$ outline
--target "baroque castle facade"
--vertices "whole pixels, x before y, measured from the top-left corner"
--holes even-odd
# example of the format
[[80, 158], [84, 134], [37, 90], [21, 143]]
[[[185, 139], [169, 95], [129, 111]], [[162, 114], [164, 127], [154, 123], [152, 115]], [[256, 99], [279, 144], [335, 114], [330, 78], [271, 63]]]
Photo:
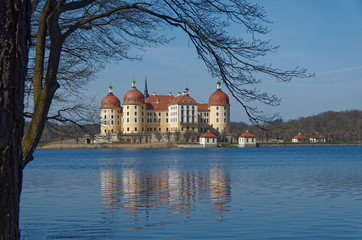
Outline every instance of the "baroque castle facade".
[[221, 83], [218, 81], [216, 91], [210, 95], [208, 103], [197, 103], [189, 94], [189, 90], [187, 87], [182, 93], [178, 93], [176, 97], [171, 94], [165, 95], [149, 95], [147, 88], [147, 79], [145, 82], [145, 87], [144, 94], [137, 89], [135, 80], [133, 79], [131, 89], [124, 94], [122, 107], [120, 100], [113, 93], [112, 87], [110, 85], [108, 95], [103, 98], [101, 102], [101, 117], [100, 136], [118, 135], [136, 135], [147, 134], [185, 132], [190, 131], [200, 133], [211, 131], [219, 133], [229, 133], [230, 117], [230, 107], [228, 95], [221, 90]]

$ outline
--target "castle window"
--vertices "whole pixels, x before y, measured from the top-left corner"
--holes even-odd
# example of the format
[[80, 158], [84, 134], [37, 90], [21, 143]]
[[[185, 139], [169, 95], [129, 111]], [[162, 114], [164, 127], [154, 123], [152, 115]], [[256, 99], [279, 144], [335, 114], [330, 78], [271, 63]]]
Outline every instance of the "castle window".
[[111, 124], [112, 125], [114, 125], [114, 121], [112, 119]]
[[134, 106], [134, 109], [137, 109], [137, 106]]
[[161, 128], [159, 128], [160, 133], [161, 132]]
[[135, 123], [137, 123], [137, 118], [134, 119]]
[[117, 125], [120, 125], [120, 121], [117, 121]]
[[136, 102], [137, 102], [137, 98], [133, 101]]
[[134, 115], [137, 116], [137, 112], [134, 112]]
[[131, 100], [128, 98], [127, 101], [128, 102]]
[[225, 117], [224, 119], [224, 123], [226, 123], [227, 122]]
[[129, 132], [129, 126], [127, 129], [127, 132]]
[[104, 117], [105, 120], [107, 118], [105, 114]]
[[219, 123], [219, 118], [216, 118], [216, 123]]
[[127, 112], [127, 116], [129, 116], [129, 112]]
[[219, 107], [216, 107], [216, 110], [219, 110]]
[[114, 132], [112, 128], [111, 132], [113, 135]]
[[216, 112], [216, 116], [219, 116], [219, 112]]
[[142, 118], [142, 124], [144, 122], [144, 118]]
[[127, 106], [127, 109], [129, 109], [129, 106]]
[[144, 108], [144, 106], [141, 106], [142, 111]]
[[129, 123], [129, 118], [127, 118], [127, 123]]
[[160, 121], [157, 122], [161, 123], [161, 118], [157, 119]]
[[157, 131], [155, 127], [154, 129], [155, 133]]
[[115, 118], [114, 117], [114, 115], [111, 115], [111, 119]]
[[159, 112], [159, 116], [161, 116], [161, 112]]
[[168, 118], [166, 118], [166, 123], [168, 123]]
[[135, 132], [137, 132], [137, 127], [135, 127]]

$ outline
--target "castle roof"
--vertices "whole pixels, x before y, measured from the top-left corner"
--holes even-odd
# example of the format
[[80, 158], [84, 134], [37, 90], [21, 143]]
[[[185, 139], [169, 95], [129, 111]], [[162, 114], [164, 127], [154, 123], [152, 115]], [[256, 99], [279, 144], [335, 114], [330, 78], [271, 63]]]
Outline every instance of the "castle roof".
[[108, 95], [104, 97], [101, 101], [101, 109], [117, 109], [121, 108], [120, 104], [120, 100], [113, 94], [112, 90], [112, 86], [110, 86]]
[[209, 101], [209, 105], [219, 105], [228, 106], [229, 104], [229, 99], [228, 95], [221, 90], [221, 84], [219, 81], [217, 84], [217, 90], [210, 96]]
[[197, 104], [197, 103], [194, 99], [187, 95], [180, 95], [176, 97], [169, 103], [173, 105], [174, 104], [186, 104], [190, 105], [193, 104]]
[[124, 96], [123, 100], [123, 104], [126, 105], [131, 105], [144, 104], [145, 102], [144, 96], [139, 90], [138, 91], [136, 87], [136, 83], [133, 79], [132, 83], [132, 87], [129, 91], [128, 90]]
[[175, 97], [171, 95], [150, 95], [145, 101], [148, 110], [168, 110], [168, 106], [172, 101]]
[[198, 104], [198, 111], [210, 111], [209, 106], [208, 104]]

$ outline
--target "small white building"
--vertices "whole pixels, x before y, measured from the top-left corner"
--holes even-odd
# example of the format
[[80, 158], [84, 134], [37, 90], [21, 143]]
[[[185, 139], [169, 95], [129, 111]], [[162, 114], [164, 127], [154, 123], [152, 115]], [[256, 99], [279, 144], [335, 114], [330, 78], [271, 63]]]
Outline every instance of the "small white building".
[[310, 142], [315, 143], [325, 143], [326, 141], [325, 137], [324, 137], [318, 133], [316, 133], [316, 134], [310, 137]]
[[217, 147], [217, 136], [216, 136], [210, 132], [208, 132], [206, 133], [201, 136], [200, 137], [200, 144], [204, 147]]
[[252, 134], [247, 131], [245, 133], [240, 136], [239, 137], [238, 141], [239, 145], [239, 147], [256, 147], [256, 136]]
[[307, 140], [308, 138], [304, 136], [300, 133], [299, 134], [292, 138], [292, 142], [295, 143], [302, 143], [307, 142]]

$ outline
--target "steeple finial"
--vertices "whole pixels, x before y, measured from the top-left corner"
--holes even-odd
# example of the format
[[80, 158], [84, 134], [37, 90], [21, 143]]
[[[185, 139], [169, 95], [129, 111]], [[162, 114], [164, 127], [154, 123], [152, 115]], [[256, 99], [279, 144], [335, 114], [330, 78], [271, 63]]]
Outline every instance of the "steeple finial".
[[147, 85], [147, 78], [145, 75], [145, 81], [144, 96], [146, 100], [148, 97], [149, 97]]
[[219, 80], [217, 83], [217, 91], [221, 91], [221, 82]]
[[136, 85], [135, 76], [133, 73], [132, 87], [132, 89], [136, 89]]
[[112, 84], [110, 81], [109, 91], [110, 95], [112, 92], [112, 88], [113, 90]]

